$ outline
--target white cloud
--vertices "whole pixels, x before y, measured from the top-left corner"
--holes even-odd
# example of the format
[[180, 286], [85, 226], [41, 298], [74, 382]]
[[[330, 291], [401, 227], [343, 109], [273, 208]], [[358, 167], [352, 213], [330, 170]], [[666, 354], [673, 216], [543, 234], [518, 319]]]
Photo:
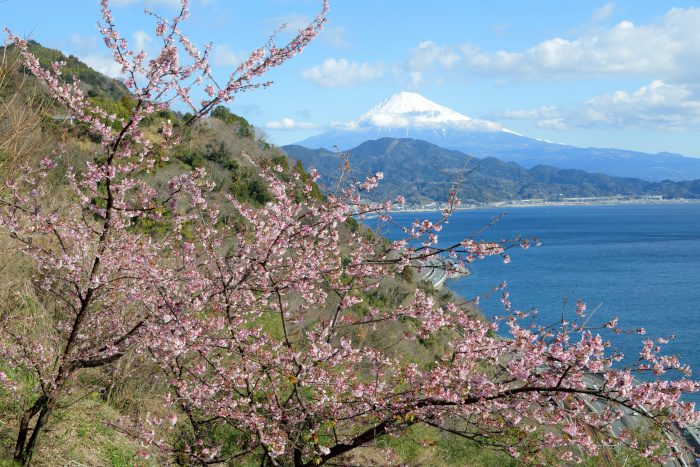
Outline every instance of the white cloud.
[[318, 38], [321, 41], [333, 47], [340, 48], [346, 48], [351, 47], [350, 42], [346, 38], [346, 32], [345, 28], [341, 26], [335, 27], [326, 27], [319, 33]]
[[[637, 25], [625, 20], [609, 27], [589, 26], [584, 32], [573, 38], [553, 37], [524, 50], [486, 51], [473, 44], [437, 44], [431, 41], [421, 42], [409, 52], [404, 60], [391, 64], [390, 68], [394, 76], [403, 79], [408, 86], [418, 87], [428, 83], [444, 82], [450, 79], [461, 79], [465, 74], [474, 73], [486, 76], [502, 77], [504, 83], [514, 80], [529, 81], [583, 80], [595, 78], [641, 78], [651, 80], [661, 80], [665, 83], [694, 85], [700, 88], [700, 47], [695, 46], [700, 42], [700, 8], [673, 8], [646, 24]], [[350, 63], [346, 60], [327, 59], [323, 64], [303, 72], [301, 77], [326, 87], [353, 86], [382, 76], [386, 70], [384, 64]], [[615, 4], [609, 3], [592, 12], [591, 20], [599, 23], [617, 11]]]
[[400, 115], [380, 113], [381, 114], [374, 114], [370, 117], [369, 122], [373, 126], [384, 128], [407, 128], [411, 126], [411, 120]]
[[615, 3], [608, 3], [595, 10], [594, 11], [591, 16], [591, 22], [596, 23], [604, 20], [611, 16], [615, 9]]
[[134, 41], [134, 50], [146, 50], [149, 44], [153, 42], [153, 37], [151, 36], [143, 30], [138, 30], [133, 33]]
[[625, 128], [654, 128], [672, 130], [679, 130], [700, 125], [700, 102], [686, 86], [666, 84], [660, 80], [656, 80], [631, 94], [622, 91], [618, 91], [610, 95], [597, 96], [584, 103], [583, 108], [588, 112], [584, 115], [590, 121]]
[[[425, 82], [424, 74], [419, 71], [411, 71], [406, 74], [410, 82], [413, 87], [418, 87]], [[394, 71], [395, 74], [401, 74], [403, 71], [399, 68], [395, 68]]]
[[503, 112], [498, 115], [504, 118], [513, 118], [534, 120], [539, 127], [563, 130], [578, 128], [630, 129], [641, 128], [660, 130], [682, 130], [700, 127], [700, 99], [685, 85], [667, 84], [659, 80], [655, 80], [633, 92], [617, 91], [613, 93], [594, 97], [576, 107], [570, 108], [542, 107], [537, 109]]
[[[113, 78], [117, 78], [122, 77], [121, 70], [121, 66], [115, 63], [113, 58], [110, 53], [104, 50], [103, 43], [95, 36], [84, 36], [80, 34], [75, 34], [70, 37], [70, 48], [77, 57], [89, 66], [97, 71]], [[155, 39], [143, 30], [137, 30], [132, 35], [130, 42], [130, 48], [137, 50], [144, 50], [148, 53], [154, 53], [155, 49], [153, 45]]]
[[[529, 81], [582, 80], [596, 78], [637, 77], [651, 80], [660, 79], [667, 83], [700, 83], [700, 46], [700, 8], [672, 8], [668, 12], [646, 24], [636, 25], [628, 21], [622, 21], [611, 27], [589, 26], [580, 34], [574, 38], [554, 37], [543, 41], [525, 50], [486, 51], [474, 44], [439, 44], [429, 41], [420, 43], [409, 52], [405, 60], [391, 64], [395, 76], [403, 76], [414, 86], [471, 73], [487, 76], [500, 76], [508, 80]], [[615, 4], [609, 3], [593, 12], [591, 19], [595, 22], [603, 21], [615, 12]]]
[[478, 46], [468, 43], [464, 44], [460, 44], [458, 48], [460, 53], [463, 57], [469, 61], [475, 57], [480, 54], [482, 49]]
[[356, 122], [352, 121], [353, 122], [344, 122], [332, 121], [329, 123], [329, 127], [333, 129], [338, 129], [352, 131], [358, 131], [362, 129], [358, 126]]
[[460, 56], [457, 54], [452, 46], [439, 46], [429, 40], [421, 43], [409, 53], [409, 57], [404, 63], [404, 67], [409, 70], [421, 70], [438, 65], [442, 68], [447, 69], [451, 69], [460, 60]]
[[545, 129], [551, 129], [563, 131], [570, 130], [572, 127], [562, 121], [564, 119], [559, 118], [555, 119], [547, 119], [541, 120], [537, 122], [537, 127]]
[[321, 125], [313, 123], [308, 123], [296, 122], [292, 119], [288, 118], [284, 118], [280, 121], [272, 121], [265, 124], [263, 128], [267, 129], [278, 130], [288, 130], [311, 129], [316, 129], [321, 127]]
[[503, 125], [499, 123], [485, 120], [477, 119], [470, 119], [469, 121], [461, 122], [456, 122], [452, 126], [448, 124], [444, 126], [447, 128], [453, 128], [458, 130], [469, 131], [476, 131], [495, 132], [503, 130]]
[[[433, 72], [448, 71], [453, 69], [463, 58], [458, 54], [459, 48], [447, 45], [445, 46], [440, 46], [430, 41], [426, 41], [421, 43], [410, 51], [408, 56], [404, 61], [396, 63], [392, 67], [392, 71], [394, 75], [404, 77], [411, 87], [418, 87], [424, 84], [427, 80], [426, 75]], [[435, 79], [431, 82], [437, 82], [439, 79]]]
[[338, 60], [332, 59], [326, 59], [324, 63], [301, 72], [301, 77], [307, 80], [315, 83], [325, 88], [346, 87], [354, 86], [360, 84], [382, 77], [386, 71], [386, 66], [381, 62], [374, 64], [353, 62], [351, 63], [345, 59]]
[[121, 77], [121, 66], [117, 65], [110, 54], [101, 48], [102, 41], [99, 40], [97, 36], [85, 36], [77, 33], [70, 36], [70, 43], [65, 46], [74, 55], [93, 69], [101, 73], [114, 78]]
[[214, 66], [237, 66], [249, 57], [244, 53], [236, 53], [231, 50], [230, 49], [228, 44], [222, 44], [218, 45], [215, 45], [212, 54], [211, 61]]
[[[645, 25], [636, 25], [625, 20], [610, 28], [592, 30], [575, 39], [553, 38], [542, 42], [522, 52], [499, 51], [494, 53], [484, 52], [463, 56], [472, 71], [487, 75], [503, 75], [525, 80], [530, 79], [554, 80], [559, 79], [582, 79], [594, 77], [644, 77], [654, 79], [662, 79], [668, 82], [679, 82], [700, 79], [700, 70], [696, 65], [700, 58], [700, 49], [696, 45], [700, 40], [700, 8], [681, 9], [673, 8], [664, 15]], [[593, 15], [601, 18], [613, 8], [607, 5]]]
[[[471, 119], [467, 121], [456, 121], [424, 122], [418, 121], [398, 115], [384, 114], [373, 115], [369, 121], [370, 126], [382, 128], [401, 128], [422, 130], [429, 129], [440, 129], [444, 128], [449, 129], [465, 131], [476, 131], [495, 132], [504, 130], [502, 124], [490, 121], [478, 119]], [[360, 125], [355, 121], [350, 122], [330, 122], [329, 127], [334, 129], [338, 129], [350, 131], [361, 131], [366, 130], [367, 125]]]
[[88, 66], [101, 73], [113, 78], [118, 78], [123, 76], [121, 73], [121, 66], [114, 62], [112, 55], [106, 54], [95, 53], [79, 57], [81, 61], [85, 62]]
[[426, 84], [441, 85], [451, 80], [462, 79], [461, 75], [469, 70], [469, 61], [481, 53], [481, 49], [471, 44], [447, 45], [439, 45], [431, 41], [426, 41], [418, 44], [418, 46], [410, 50], [405, 60], [392, 64], [392, 71], [394, 75], [403, 79], [405, 86], [416, 88]]
[[[501, 131], [504, 127], [499, 123], [478, 119], [473, 119], [457, 121], [425, 121], [420, 119], [412, 118], [416, 115], [407, 116], [395, 114], [380, 113], [371, 115], [369, 122], [372, 126], [383, 128], [398, 128], [423, 129], [440, 129], [444, 128], [465, 131]], [[357, 127], [357, 125], [349, 124], [345, 127]], [[335, 125], [341, 128], [342, 125]]]

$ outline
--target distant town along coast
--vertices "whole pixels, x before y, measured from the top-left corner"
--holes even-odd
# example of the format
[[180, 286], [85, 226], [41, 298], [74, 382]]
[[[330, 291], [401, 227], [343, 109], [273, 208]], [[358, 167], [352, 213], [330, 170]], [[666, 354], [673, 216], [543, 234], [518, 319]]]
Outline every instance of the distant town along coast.
[[[600, 205], [654, 204], [699, 203], [700, 199], [692, 199], [680, 198], [666, 199], [661, 196], [634, 196], [626, 197], [616, 196], [614, 197], [591, 197], [569, 198], [560, 198], [552, 200], [538, 199], [513, 200], [489, 202], [464, 201], [456, 210], [484, 209], [518, 207], [551, 206]], [[397, 212], [403, 212], [412, 211], [419, 212], [442, 211], [446, 208], [446, 203], [435, 202], [430, 203], [420, 204], [407, 203], [403, 205], [396, 205], [392, 206], [392, 211]]]

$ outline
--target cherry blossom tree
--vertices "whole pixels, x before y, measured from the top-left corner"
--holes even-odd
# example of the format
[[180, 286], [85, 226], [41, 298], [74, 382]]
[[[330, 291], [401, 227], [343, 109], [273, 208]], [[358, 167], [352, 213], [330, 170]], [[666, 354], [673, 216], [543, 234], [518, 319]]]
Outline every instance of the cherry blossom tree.
[[[65, 173], [75, 199], [71, 206], [52, 209], [45, 181], [67, 149], [63, 146], [36, 167], [25, 165], [1, 202], [0, 223], [18, 248], [35, 261], [37, 284], [56, 298], [55, 321], [45, 328], [40, 343], [30, 339], [31, 316], [4, 316], [0, 345], [5, 368], [34, 375], [37, 392], [20, 421], [14, 458], [28, 466], [40, 436], [52, 413], [62, 407], [69, 393], [90, 391], [76, 377], [85, 369], [108, 366], [129, 353], [139, 354], [158, 365], [171, 390], [163, 399], [166, 416], [111, 420], [110, 425], [142, 441], [142, 456], [160, 455], [186, 465], [246, 463], [304, 466], [351, 462], [353, 451], [388, 436], [400, 436], [417, 423], [468, 439], [531, 462], [552, 455], [568, 461], [600, 453], [600, 445], [621, 443], [657, 461], [677, 454], [680, 444], [673, 427], [697, 420], [693, 405], [679, 400], [682, 393], [699, 389], [677, 358], [660, 355], [660, 343], [647, 340], [637, 361], [624, 367], [601, 333], [620, 332], [615, 319], [593, 329], [581, 301], [573, 319], [546, 328], [523, 324], [530, 314], [512, 310], [502, 285], [491, 293], [501, 293], [506, 316], [487, 323], [466, 312], [464, 304], [439, 306], [421, 289], [403, 306], [357, 312], [367, 292], [420, 259], [447, 253], [464, 264], [493, 254], [508, 261], [507, 248], [532, 244], [523, 238], [490, 243], [468, 238], [455, 245], [438, 248], [438, 233], [458, 203], [458, 178], [440, 222], [417, 221], [405, 230], [405, 238], [391, 243], [343, 230], [347, 220], [373, 214], [389, 222], [392, 201], [368, 202], [366, 195], [383, 178], [380, 173], [357, 181], [346, 164], [343, 178], [322, 202], [311, 195], [316, 173], [305, 183], [298, 174], [285, 182], [276, 164], [261, 168], [274, 200], [255, 209], [229, 196], [228, 202], [245, 221], [227, 222], [209, 195], [214, 185], [202, 169], [172, 177], [165, 194], [148, 183], [146, 175], [181, 138], [170, 120], [162, 123], [162, 139], [152, 142], [138, 127], [143, 118], [180, 100], [194, 116], [184, 124], [192, 125], [220, 103], [230, 102], [236, 93], [267, 85], [254, 80], [302, 50], [322, 27], [328, 7], [288, 45], [278, 49], [272, 41], [253, 53], [221, 88], [215, 84], [208, 63], [209, 45], [200, 53], [179, 29], [189, 12], [186, 0], [179, 15], [169, 21], [156, 15], [156, 33], [164, 43], [159, 55], [147, 63], [145, 53], [131, 51], [115, 25], [106, 0], [102, 0], [102, 32], [136, 102], [131, 119], [120, 120], [88, 102], [76, 82], [60, 84], [60, 63], [44, 71], [20, 38], [12, 37], [30, 70], [75, 117], [101, 138], [101, 149], [84, 168], [71, 168]], [[387, 328], [402, 325], [401, 342], [441, 335], [447, 350], [433, 364], [422, 367], [397, 349], [398, 341], [382, 347], [362, 345], [360, 336]], [[638, 413], [647, 427], [669, 435], [650, 443], [638, 432], [613, 433], [608, 427], [627, 413]], [[137, 227], [144, 220], [168, 225], [168, 234], [152, 237]], [[190, 95], [200, 84], [209, 98], [196, 103]], [[0, 369], [0, 383], [11, 390], [17, 382]], [[657, 378], [671, 369], [682, 372], [680, 379]], [[605, 403], [602, 410], [591, 409], [596, 400]], [[182, 49], [191, 64], [179, 62]]]
[[[328, 11], [326, 2], [316, 20], [285, 46], [278, 48], [272, 39], [242, 63], [223, 86], [216, 85], [209, 64], [210, 43], [200, 52], [179, 28], [189, 15], [188, 1], [183, 0], [180, 14], [169, 20], [156, 15], [156, 35], [163, 40], [159, 56], [147, 61], [145, 52], [133, 52], [118, 31], [106, 0], [102, 1], [101, 33], [121, 71], [135, 103], [130, 119], [117, 119], [89, 101], [81, 91], [78, 80], [63, 85], [60, 80], [62, 63], [55, 63], [46, 71], [28, 50], [26, 40], [7, 34], [21, 51], [26, 67], [49, 88], [53, 98], [65, 106], [72, 118], [85, 123], [101, 140], [101, 149], [84, 169], [69, 169], [66, 175], [76, 202], [66, 209], [49, 209], [45, 179], [65, 151], [65, 145], [35, 168], [25, 163], [22, 176], [7, 183], [11, 194], [3, 199], [2, 223], [21, 250], [36, 261], [37, 278], [42, 288], [55, 295], [59, 306], [53, 328], [41, 343], [33, 342], [21, 323], [4, 323], [1, 347], [9, 367], [19, 366], [32, 372], [39, 382], [39, 396], [21, 419], [14, 458], [29, 465], [37, 440], [50, 416], [65, 394], [70, 391], [80, 369], [101, 367], [119, 359], [128, 349], [139, 348], [145, 335], [155, 334], [166, 310], [160, 290], [184, 282], [199, 255], [182, 249], [181, 235], [192, 214], [176, 212], [179, 198], [198, 190], [197, 185], [204, 184], [203, 173], [188, 174], [172, 179], [168, 196], [162, 197], [138, 176], [153, 169], [154, 164], [164, 159], [160, 154], [180, 141], [171, 121], [162, 122], [162, 142], [146, 139], [138, 124], [145, 116], [168, 107], [177, 99], [194, 114], [183, 126], [191, 125], [216, 105], [230, 102], [235, 94], [271, 84], [255, 81], [267, 71], [299, 53], [321, 29]], [[156, 240], [130, 229], [139, 218], [160, 222], [169, 214], [174, 236]], [[201, 85], [208, 98], [195, 103], [190, 92]], [[29, 439], [29, 421], [39, 415]], [[189, 64], [180, 61], [183, 49]], [[7, 382], [7, 376], [0, 371], [0, 380]], [[194, 197], [195, 206], [206, 201]]]

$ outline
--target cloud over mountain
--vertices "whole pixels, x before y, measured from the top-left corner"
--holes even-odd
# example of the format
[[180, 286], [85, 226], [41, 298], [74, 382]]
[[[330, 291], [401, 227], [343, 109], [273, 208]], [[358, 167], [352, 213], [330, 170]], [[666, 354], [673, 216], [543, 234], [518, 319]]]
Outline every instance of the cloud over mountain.
[[283, 130], [316, 129], [322, 126], [318, 124], [312, 123], [297, 122], [290, 118], [284, 118], [280, 121], [274, 121], [268, 122], [262, 127], [266, 129], [279, 130]]
[[350, 62], [345, 59], [337, 60], [330, 58], [325, 60], [322, 64], [303, 71], [301, 73], [302, 78], [313, 82], [325, 88], [348, 87], [364, 83], [383, 76], [387, 69], [386, 65], [382, 61], [374, 64], [366, 62], [361, 63], [355, 62]]
[[700, 100], [694, 97], [688, 86], [684, 85], [667, 84], [660, 80], [655, 80], [633, 92], [617, 91], [613, 93], [596, 96], [577, 106], [566, 108], [560, 108], [553, 106], [544, 106], [534, 109], [499, 112], [495, 115], [500, 118], [533, 120], [538, 127], [560, 130], [568, 130], [578, 128], [630, 129], [641, 128], [672, 130], [676, 131], [700, 127]]
[[[397, 66], [407, 72], [420, 70], [424, 73], [452, 70], [458, 73], [471, 73], [502, 76], [517, 80], [579, 80], [594, 77], [642, 77], [662, 80], [672, 83], [686, 82], [700, 77], [700, 72], [696, 65], [700, 57], [700, 50], [696, 45], [700, 40], [700, 8], [674, 8], [646, 25], [636, 25], [628, 21], [623, 21], [611, 27], [589, 27], [577, 37], [570, 39], [555, 37], [543, 41], [523, 51], [503, 50], [492, 52], [483, 50], [475, 44], [437, 44], [429, 41], [421, 43], [410, 51], [408, 57]], [[612, 3], [602, 7], [593, 14], [593, 21], [600, 21], [612, 13]]]

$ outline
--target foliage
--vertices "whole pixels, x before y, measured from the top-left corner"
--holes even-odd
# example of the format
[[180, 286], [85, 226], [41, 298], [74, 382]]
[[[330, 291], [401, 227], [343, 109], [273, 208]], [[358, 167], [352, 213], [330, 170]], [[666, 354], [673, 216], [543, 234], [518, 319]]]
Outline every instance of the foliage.
[[298, 160], [294, 167], [294, 171], [299, 175], [301, 180], [305, 183], [310, 183], [311, 188], [311, 196], [318, 200], [324, 200], [325, 198], [317, 184], [313, 181], [311, 176], [305, 171], [301, 160]]
[[[76, 57], [71, 55], [67, 57], [61, 52], [57, 50], [44, 47], [32, 40], [27, 40], [27, 49], [31, 53], [38, 59], [41, 66], [46, 69], [50, 68], [52, 63], [62, 62], [66, 64], [62, 67], [62, 76], [61, 81], [64, 83], [72, 83], [74, 78], [78, 79], [82, 82], [84, 87], [88, 88], [94, 95], [105, 94], [109, 96], [113, 99], [119, 99], [123, 94], [128, 93], [126, 87], [118, 81], [107, 77], [92, 69], [82, 62]], [[31, 67], [23, 67], [23, 71], [31, 73]], [[13, 44], [6, 48], [13, 50]], [[6, 49], [3, 47], [3, 54]]]
[[217, 106], [210, 113], [211, 117], [220, 119], [228, 125], [237, 127], [236, 131], [239, 136], [253, 139], [255, 136], [252, 127], [246, 119], [236, 115], [231, 112], [224, 106]]
[[[522, 326], [529, 314], [511, 310], [503, 284], [492, 293], [501, 293], [506, 315], [493, 323], [480, 320], [460, 305], [438, 306], [430, 294], [420, 290], [407, 298], [400, 286], [377, 289], [417, 261], [447, 252], [462, 264], [493, 255], [508, 261], [507, 248], [533, 244], [522, 237], [490, 243], [467, 238], [449, 248], [437, 249], [437, 235], [456, 206], [462, 175], [457, 175], [440, 222], [415, 221], [401, 241], [389, 242], [369, 230], [358, 229], [342, 239], [339, 231], [370, 214], [388, 222], [393, 201], [366, 202], [384, 174], [354, 177], [345, 159], [339, 185], [324, 198], [316, 191], [317, 172], [298, 165], [288, 177], [282, 159], [260, 164], [247, 194], [259, 207], [251, 206], [229, 192], [221, 196], [236, 218], [223, 218], [214, 184], [197, 158], [240, 169], [227, 155], [226, 145], [182, 148], [178, 154], [194, 170], [174, 175], [161, 187], [149, 175], [194, 123], [241, 91], [259, 87], [251, 80], [299, 52], [321, 29], [327, 8], [287, 46], [278, 49], [272, 41], [253, 53], [224, 87], [215, 89], [208, 64], [209, 50], [199, 53], [179, 29], [189, 13], [186, 0], [179, 15], [168, 22], [157, 16], [156, 35], [164, 40], [160, 55], [146, 64], [144, 52], [131, 52], [115, 28], [107, 0], [102, 0], [103, 24], [101, 30], [116, 62], [124, 68], [133, 103], [129, 118], [121, 118], [90, 102], [77, 84], [61, 84], [59, 63], [46, 72], [23, 40], [12, 38], [23, 54], [25, 64], [74, 118], [86, 124], [101, 149], [85, 167], [65, 169], [72, 194], [71, 205], [52, 209], [53, 194], [46, 183], [68, 155], [65, 144], [34, 167], [24, 164], [0, 201], [0, 223], [16, 249], [34, 262], [36, 286], [56, 298], [52, 312], [38, 318], [26, 309], [7, 311], [2, 320], [0, 350], [5, 358], [0, 383], [24, 404], [17, 429], [15, 459], [28, 466], [49, 421], [71, 413], [71, 403], [102, 393], [113, 397], [121, 374], [115, 369], [131, 357], [160, 370], [158, 383], [168, 388], [159, 409], [142, 418], [125, 416], [109, 421], [108, 426], [141, 441], [140, 456], [187, 465], [245, 462], [268, 466], [346, 464], [369, 443], [386, 447], [375, 464], [392, 464], [394, 453], [389, 438], [427, 430], [434, 439], [442, 432], [470, 441], [461, 448], [481, 444], [529, 462], [568, 461], [599, 453], [599, 445], [615, 441], [659, 462], [672, 454], [674, 436], [640, 444], [640, 433], [614, 434], [607, 428], [627, 411], [637, 413], [649, 426], [671, 434], [674, 424], [697, 420], [692, 406], [678, 401], [682, 392], [698, 390], [698, 384], [688, 379], [635, 381], [635, 373], [690, 372], [674, 357], [660, 356], [659, 342], [646, 341], [639, 361], [625, 369], [612, 366], [621, 358], [597, 332], [620, 332], [614, 320], [599, 328], [589, 328], [584, 303], [578, 302], [575, 317], [549, 327]], [[428, 365], [420, 365], [399, 347], [414, 340], [436, 348], [442, 337], [449, 340], [444, 352]], [[168, 108], [178, 98], [191, 110], [191, 117], [176, 127]], [[150, 140], [139, 127], [153, 114], [163, 119], [157, 140]], [[205, 83], [209, 98], [197, 104], [190, 98], [193, 86]], [[392, 336], [391, 346], [369, 345], [380, 333]], [[608, 404], [600, 413], [587, 409], [592, 398]], [[116, 448], [111, 461], [122, 462], [130, 453]], [[111, 374], [109, 385], [93, 374], [97, 369]], [[187, 51], [191, 64], [179, 59], [178, 43]], [[508, 340], [493, 334], [501, 325], [511, 334]], [[86, 425], [81, 437], [107, 427]], [[587, 382], [596, 375], [604, 375], [600, 385]], [[20, 383], [34, 390], [20, 392]], [[168, 226], [154, 233], [151, 226]]]
[[407, 282], [412, 283], [414, 279], [414, 276], [413, 269], [409, 267], [408, 268], [404, 268], [399, 274], [399, 276]]

